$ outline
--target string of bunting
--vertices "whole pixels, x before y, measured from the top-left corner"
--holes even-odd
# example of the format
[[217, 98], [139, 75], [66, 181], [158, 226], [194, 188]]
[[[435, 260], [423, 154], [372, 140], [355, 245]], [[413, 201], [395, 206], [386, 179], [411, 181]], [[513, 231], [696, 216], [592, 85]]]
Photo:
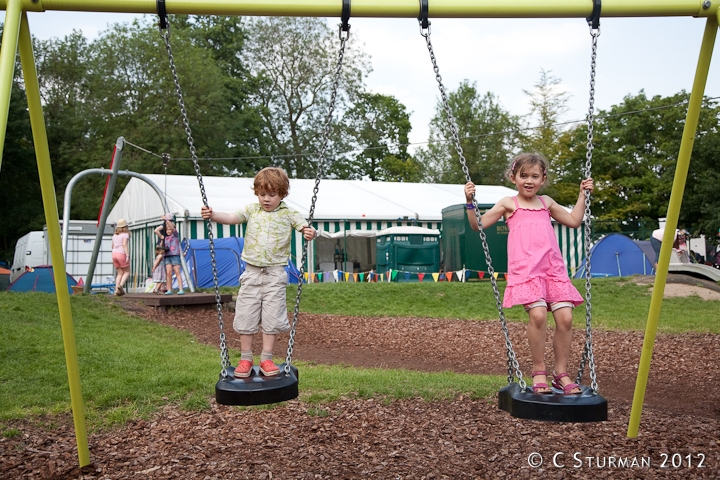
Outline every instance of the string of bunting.
[[[304, 272], [304, 279], [306, 283], [338, 282], [352, 282], [356, 283], [369, 282], [388, 282], [399, 281], [402, 277], [406, 282], [416, 278], [418, 282], [429, 281], [437, 282], [444, 281], [463, 282], [473, 278], [484, 279], [488, 272], [468, 269], [456, 271], [426, 273], [395, 270], [390, 269], [385, 273], [379, 273], [372, 271], [355, 273], [351, 272], [346, 272], [338, 269], [333, 271], [312, 273]], [[494, 276], [496, 280], [507, 280], [507, 273], [494, 272]]]

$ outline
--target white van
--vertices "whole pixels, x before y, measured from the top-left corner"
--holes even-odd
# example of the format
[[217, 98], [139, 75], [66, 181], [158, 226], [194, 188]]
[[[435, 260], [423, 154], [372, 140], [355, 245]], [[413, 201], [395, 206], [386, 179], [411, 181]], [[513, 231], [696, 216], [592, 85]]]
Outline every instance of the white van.
[[[66, 271], [77, 281], [86, 281], [87, 275], [98, 228], [95, 221], [72, 220], [69, 225], [66, 260]], [[17, 241], [13, 263], [11, 267], [11, 282], [24, 273], [27, 267], [34, 267], [40, 265], [53, 265], [47, 241], [47, 227], [42, 231], [36, 231], [30, 232]], [[113, 283], [115, 273], [112, 261], [112, 237], [114, 230], [111, 225], [106, 225], [105, 231], [96, 263], [93, 278], [95, 283]], [[60, 220], [60, 228], [62, 233], [62, 220]]]
[[12, 282], [18, 277], [24, 273], [27, 267], [33, 267], [48, 264], [47, 259], [47, 248], [45, 238], [45, 232], [41, 231], [33, 231], [28, 233], [19, 239], [16, 244], [14, 258], [11, 268], [10, 281]]

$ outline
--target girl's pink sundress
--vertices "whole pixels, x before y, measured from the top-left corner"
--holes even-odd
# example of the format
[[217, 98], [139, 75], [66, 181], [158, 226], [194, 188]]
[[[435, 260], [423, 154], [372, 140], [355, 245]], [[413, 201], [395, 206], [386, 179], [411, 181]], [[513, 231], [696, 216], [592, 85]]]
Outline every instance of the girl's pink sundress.
[[520, 208], [516, 197], [512, 197], [517, 210], [505, 221], [509, 229], [508, 244], [508, 280], [504, 295], [503, 308], [509, 308], [515, 305], [523, 305], [543, 299], [549, 303], [563, 301], [571, 302], [576, 306], [583, 303], [582, 297], [569, 279], [567, 272], [552, 225], [549, 211], [543, 199], [539, 196], [544, 208], [540, 210]]

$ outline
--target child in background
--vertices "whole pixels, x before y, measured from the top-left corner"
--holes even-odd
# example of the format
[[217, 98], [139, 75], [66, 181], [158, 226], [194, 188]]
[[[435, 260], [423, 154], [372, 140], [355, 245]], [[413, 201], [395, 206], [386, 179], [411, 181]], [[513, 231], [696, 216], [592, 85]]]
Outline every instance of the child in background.
[[152, 279], [155, 285], [152, 293], [163, 294], [166, 290], [166, 269], [163, 261], [165, 252], [163, 247], [159, 246], [155, 250], [156, 256], [152, 268]]
[[233, 375], [239, 378], [250, 377], [253, 365], [252, 345], [254, 336], [262, 328], [262, 350], [260, 360], [260, 372], [267, 376], [275, 376], [281, 372], [272, 360], [275, 341], [278, 334], [290, 329], [287, 312], [286, 297], [287, 275], [285, 270], [290, 254], [291, 236], [293, 230], [302, 232], [305, 239], [309, 241], [314, 239], [317, 233], [313, 227], [309, 226], [300, 213], [291, 209], [282, 201], [289, 193], [289, 178], [282, 169], [270, 167], [262, 170], [255, 176], [253, 190], [258, 198], [258, 203], [249, 204], [232, 213], [214, 212], [211, 207], [202, 207], [201, 212], [203, 218], [223, 224], [233, 224], [248, 223], [241, 259], [246, 262], [246, 269], [240, 277], [241, 287], [237, 298], [233, 328], [241, 336], [241, 359]]
[[[166, 220], [164, 224], [155, 229], [156, 234], [164, 243], [165, 250], [163, 262], [166, 270], [166, 284], [167, 290], [164, 295], [169, 295], [173, 294], [172, 281], [174, 271], [179, 287], [178, 295], [182, 295], [185, 293], [182, 286], [181, 267], [180, 255], [181, 255], [179, 235], [172, 221]], [[161, 233], [164, 227], [165, 234]]]
[[112, 237], [112, 257], [113, 263], [117, 271], [114, 295], [121, 296], [125, 294], [124, 287], [130, 273], [129, 242], [129, 229], [126, 219], [119, 219], [116, 226], [115, 233]]
[[[573, 210], [569, 212], [550, 197], [537, 194], [546, 183], [548, 165], [545, 158], [536, 153], [524, 153], [514, 158], [507, 174], [511, 182], [515, 184], [519, 194], [513, 197], [505, 197], [482, 215], [480, 220], [484, 229], [494, 224], [501, 218], [505, 218], [509, 230], [508, 243], [508, 280], [504, 295], [503, 308], [509, 308], [515, 305], [523, 305], [529, 316], [527, 332], [532, 361], [532, 388], [534, 393], [550, 394], [544, 357], [548, 308], [552, 312], [556, 325], [553, 343], [555, 358], [552, 385], [566, 395], [582, 393], [580, 387], [572, 382], [567, 372], [567, 364], [571, 348], [572, 332], [572, 309], [583, 302], [581, 295], [570, 281], [551, 222], [551, 217], [560, 223], [571, 228], [576, 228], [581, 225], [584, 215], [586, 191], [593, 192], [593, 180], [589, 178], [581, 182], [579, 195]], [[479, 230], [472, 200], [475, 193], [475, 185], [469, 181], [464, 188], [471, 227], [475, 230]]]

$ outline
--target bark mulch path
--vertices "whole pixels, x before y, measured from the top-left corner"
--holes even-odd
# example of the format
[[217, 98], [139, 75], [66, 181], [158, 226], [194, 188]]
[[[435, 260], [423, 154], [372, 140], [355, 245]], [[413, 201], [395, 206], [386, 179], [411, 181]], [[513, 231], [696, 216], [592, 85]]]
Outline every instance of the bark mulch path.
[[[6, 429], [19, 429], [20, 435], [0, 438], [0, 479], [265, 479], [366, 478], [391, 479], [580, 478], [720, 478], [720, 375], [715, 367], [720, 351], [720, 336], [709, 334], [657, 335], [638, 439], [627, 439], [627, 428], [643, 334], [594, 330], [593, 341], [600, 393], [609, 401], [609, 422], [582, 424], [563, 424], [515, 419], [497, 408], [495, 399], [475, 400], [460, 397], [452, 401], [431, 402], [415, 399], [391, 402], [349, 398], [318, 406], [294, 400], [269, 409], [226, 407], [213, 402], [210, 412], [188, 413], [168, 405], [153, 421], [136, 421], [118, 430], [89, 435], [92, 465], [79, 470], [72, 418], [52, 418], [53, 429], [39, 421], [8, 423]], [[315, 363], [471, 373], [506, 374], [504, 344], [498, 323], [412, 318], [374, 318], [300, 314], [293, 359]], [[146, 319], [191, 331], [201, 341], [218, 346], [219, 340], [214, 309], [187, 308], [164, 314], [126, 298], [120, 302], [127, 310]], [[511, 339], [524, 371], [530, 368], [523, 324], [510, 324]], [[582, 352], [583, 332], [575, 332], [573, 352]], [[240, 348], [237, 336], [230, 330], [226, 336], [229, 348]], [[288, 345], [286, 336], [280, 338], [277, 346]]]

